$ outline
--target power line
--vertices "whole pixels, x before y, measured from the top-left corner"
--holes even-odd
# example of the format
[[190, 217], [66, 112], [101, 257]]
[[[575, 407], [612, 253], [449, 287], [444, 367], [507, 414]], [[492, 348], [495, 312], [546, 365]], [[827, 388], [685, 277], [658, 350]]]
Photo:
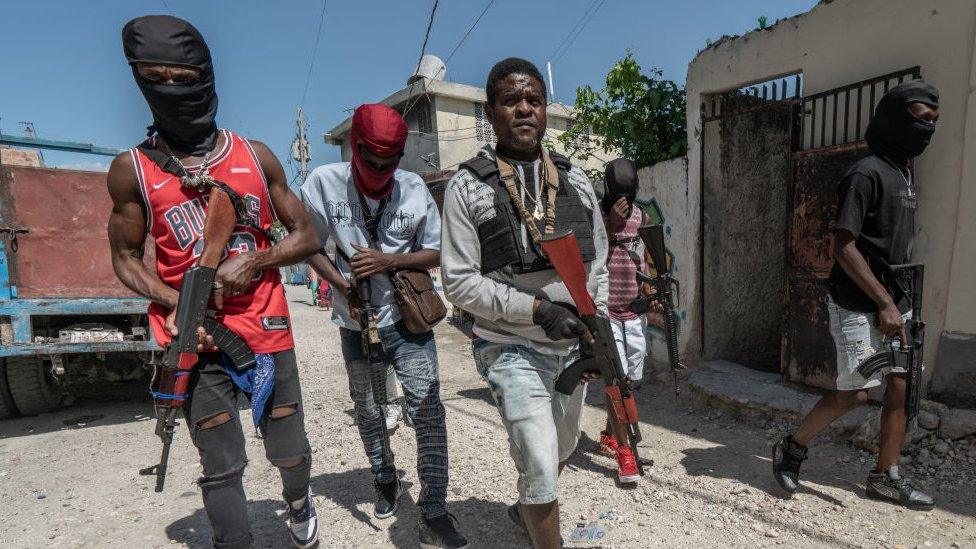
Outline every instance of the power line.
[[327, 3], [327, 0], [323, 0], [319, 23], [314, 46], [311, 56], [306, 80], [300, 104], [300, 106], [304, 106], [304, 104], [309, 86], [317, 51], [320, 41], [325, 15]]
[[434, 0], [427, 27], [424, 40], [421, 49], [417, 64], [417, 67], [414, 74], [419, 73], [420, 66], [424, 55], [431, 31], [434, 18], [439, 1], [440, 0]]
[[446, 63], [450, 61], [458, 50], [468, 37], [495, 1], [496, 0], [490, 0], [460, 40], [451, 51], [444, 62], [446, 68]]
[[[558, 55], [552, 62], [553, 65], [556, 65], [570, 48], [572, 44], [590, 22], [605, 2], [607, 0], [599, 0], [599, 4], [596, 7], [589, 15], [585, 22], [579, 28], [569, 41]], [[587, 17], [585, 13], [583, 17]]]
[[166, 1], [167, 0], [160, 0], [165, 9], [171, 14], [173, 13], [172, 10]]
[[587, 8], [582, 15], [571, 28], [557, 46], [549, 57], [550, 60], [554, 58], [559, 53], [562, 48], [577, 29], [583, 22], [586, 17], [600, 0], [594, 0]]
[[[414, 75], [419, 73], [421, 63], [424, 55], [431, 31], [434, 18], [439, 0], [434, 0], [423, 42]], [[405, 120], [409, 113], [416, 105], [419, 101], [421, 97], [426, 97], [427, 86], [425, 78], [419, 78], [423, 89], [404, 110], [402, 116]], [[416, 81], [410, 84], [411, 91]]]

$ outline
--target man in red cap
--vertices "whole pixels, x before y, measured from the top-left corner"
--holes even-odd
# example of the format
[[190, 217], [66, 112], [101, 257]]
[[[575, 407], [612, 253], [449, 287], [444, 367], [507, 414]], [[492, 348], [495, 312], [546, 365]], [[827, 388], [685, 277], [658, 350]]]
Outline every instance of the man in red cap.
[[[308, 261], [334, 288], [333, 322], [340, 327], [342, 345], [358, 427], [372, 470], [378, 499], [373, 514], [379, 519], [394, 515], [401, 489], [391, 452], [385, 452], [382, 411], [374, 399], [369, 375], [382, 376], [379, 385], [385, 385], [387, 363], [392, 364], [403, 388], [407, 413], [415, 428], [418, 448], [418, 472], [421, 488], [418, 504], [422, 511], [419, 533], [422, 548], [465, 548], [468, 542], [457, 532], [454, 517], [447, 512], [448, 456], [444, 407], [440, 401], [437, 353], [432, 330], [420, 335], [407, 331], [395, 298], [390, 272], [399, 269], [425, 270], [437, 266], [440, 259], [440, 219], [436, 205], [423, 180], [416, 174], [396, 169], [406, 144], [407, 126], [400, 114], [381, 104], [367, 104], [355, 109], [350, 136], [352, 161], [316, 167], [302, 187], [302, 197], [323, 246], [330, 237], [336, 244], [335, 263], [321, 252]], [[371, 364], [362, 351], [361, 306], [371, 305], [382, 349], [380, 364]]]

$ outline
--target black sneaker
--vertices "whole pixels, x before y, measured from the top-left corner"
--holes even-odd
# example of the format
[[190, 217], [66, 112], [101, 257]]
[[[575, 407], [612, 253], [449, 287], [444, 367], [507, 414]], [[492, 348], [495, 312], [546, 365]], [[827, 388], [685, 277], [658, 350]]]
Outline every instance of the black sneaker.
[[866, 483], [866, 496], [870, 498], [897, 504], [911, 509], [927, 511], [934, 508], [934, 499], [920, 491], [914, 489], [910, 484], [909, 480], [898, 475], [897, 467], [893, 467], [886, 473], [870, 473]]
[[790, 494], [795, 493], [798, 487], [800, 467], [803, 461], [807, 459], [807, 447], [799, 445], [792, 441], [791, 436], [787, 435], [773, 445], [772, 452], [772, 462], [774, 477], [779, 486]]
[[385, 519], [395, 514], [398, 506], [398, 500], [401, 494], [401, 485], [399, 479], [394, 479], [396, 480], [386, 483], [373, 482], [377, 495], [377, 501], [374, 508], [374, 517], [381, 519]]
[[449, 513], [429, 519], [422, 516], [418, 529], [421, 549], [460, 549], [468, 547], [468, 542], [456, 529], [456, 518]]

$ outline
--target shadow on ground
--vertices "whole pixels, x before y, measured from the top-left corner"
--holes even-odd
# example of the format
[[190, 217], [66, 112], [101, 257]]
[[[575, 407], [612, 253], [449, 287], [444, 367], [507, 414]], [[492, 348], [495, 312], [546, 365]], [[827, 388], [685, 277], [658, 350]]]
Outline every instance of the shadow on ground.
[[[730, 411], [694, 408], [694, 398], [685, 384], [677, 401], [667, 383], [647, 383], [637, 396], [641, 421], [672, 431], [713, 443], [715, 447], [675, 449], [654, 448], [653, 441], [645, 441], [640, 445], [650, 453], [680, 452], [684, 456], [679, 460], [687, 475], [737, 481], [776, 498], [787, 497], [773, 479], [770, 458], [773, 439], [766, 439], [764, 430], [757, 426], [755, 420], [741, 418]], [[832, 444], [824, 437], [814, 440], [810, 446], [810, 458], [803, 466], [800, 493], [814, 495], [830, 505], [841, 504], [836, 497], [817, 489], [816, 485], [834, 487], [850, 493], [856, 498], [864, 500], [864, 482], [873, 465], [874, 455], [864, 464], [854, 455], [856, 451], [842, 444]], [[938, 508], [964, 516], [976, 516], [976, 502], [962, 486], [942, 493], [930, 486], [930, 495], [936, 498]], [[591, 383], [587, 404], [595, 396]]]
[[[325, 506], [331, 503], [347, 512], [353, 521], [338, 519], [332, 528], [340, 528], [343, 523], [366, 523], [379, 537], [371, 536], [363, 542], [363, 546], [381, 543], [388, 543], [396, 548], [413, 549], [419, 546], [417, 530], [420, 518], [420, 510], [408, 489], [414, 485], [400, 472], [404, 491], [397, 514], [388, 519], [381, 520], [373, 517], [372, 512], [375, 496], [371, 474], [366, 467], [339, 473], [329, 473], [313, 477], [311, 484], [314, 493], [320, 495]], [[464, 500], [449, 502], [449, 511], [457, 518], [459, 531], [467, 537], [472, 548], [529, 547], [528, 538], [515, 527], [507, 528], [511, 521], [507, 516], [505, 503], [470, 497]], [[320, 546], [329, 547], [328, 540], [323, 538]], [[506, 524], [505, 528], [497, 527]]]

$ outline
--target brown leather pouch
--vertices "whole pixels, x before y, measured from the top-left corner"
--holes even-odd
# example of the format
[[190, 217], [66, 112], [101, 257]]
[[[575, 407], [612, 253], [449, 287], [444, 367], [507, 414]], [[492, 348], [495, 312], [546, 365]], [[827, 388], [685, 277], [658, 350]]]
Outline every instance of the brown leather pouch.
[[414, 334], [426, 334], [447, 315], [446, 307], [440, 297], [434, 289], [433, 281], [428, 271], [410, 270], [403, 269], [391, 273], [391, 278], [395, 290], [394, 294], [407, 330]]

